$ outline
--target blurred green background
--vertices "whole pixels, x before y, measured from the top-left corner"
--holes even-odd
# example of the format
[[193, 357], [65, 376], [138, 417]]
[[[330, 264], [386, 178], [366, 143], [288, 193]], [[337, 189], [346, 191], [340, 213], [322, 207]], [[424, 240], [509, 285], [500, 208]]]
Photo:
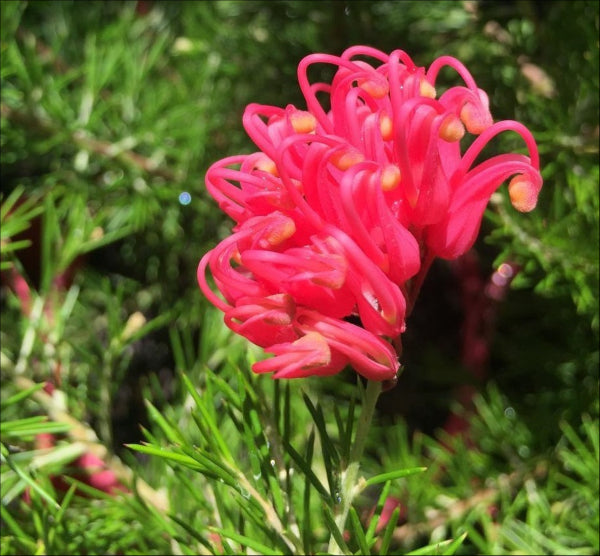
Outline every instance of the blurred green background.
[[[67, 412], [95, 428], [101, 442], [160, 484], [148, 461], [133, 458], [122, 444], [141, 440], [140, 424], [150, 426], [144, 397], [152, 396], [159, 407], [180, 407], [186, 397], [176, 373], [175, 337], [203, 363], [217, 369], [232, 347], [245, 354], [246, 346], [219, 329], [219, 319], [197, 288], [195, 270], [200, 257], [232, 228], [204, 189], [204, 173], [213, 160], [255, 149], [242, 129], [241, 118], [246, 103], [304, 106], [295, 76], [298, 62], [310, 52], [341, 53], [348, 45], [367, 44], [388, 52], [400, 47], [423, 67], [442, 54], [459, 57], [488, 95], [494, 119], [518, 119], [534, 133], [540, 149], [544, 185], [537, 210], [524, 216], [511, 210], [504, 187], [492, 200], [470, 266], [438, 262], [432, 269], [406, 334], [402, 374], [397, 388], [381, 396], [379, 417], [383, 439], [400, 425], [434, 436], [446, 425], [466, 383], [474, 387], [479, 414], [498, 415], [473, 426], [491, 459], [478, 472], [483, 477], [551, 461], [565, 441], [564, 425], [585, 434], [581, 419], [598, 423], [598, 266], [599, 4], [594, 1], [436, 1], [247, 1], [161, 2], [1, 2], [1, 34], [2, 322], [2, 391], [16, 393], [16, 376], [39, 382], [51, 380], [68, 394]], [[532, 540], [501, 545], [466, 543], [465, 553], [518, 550], [551, 552], [569, 549], [595, 550], [588, 531], [573, 533], [559, 512], [556, 522], [570, 530], [556, 547]], [[499, 264], [508, 261], [520, 269], [504, 299], [493, 304], [483, 288]], [[43, 321], [39, 303], [27, 316], [13, 286], [15, 269], [52, 308], [53, 317]], [[597, 475], [573, 478], [588, 493], [571, 507], [572, 520], [598, 524], [586, 504], [598, 496]], [[475, 373], [468, 361], [465, 321], [482, 311], [476, 333], [487, 351]], [[307, 380], [303, 386], [326, 400], [354, 376], [346, 372], [341, 378]], [[23, 418], [40, 411], [35, 405], [18, 404], [6, 410], [6, 419]], [[520, 143], [508, 134], [488, 149], [520, 150]], [[472, 271], [482, 286], [468, 297], [463, 283]], [[555, 485], [549, 485], [549, 501], [559, 503], [567, 495]], [[422, 520], [427, 496], [414, 495]], [[27, 510], [19, 509], [17, 520], [27, 523]], [[23, 551], [6, 540], [7, 553]], [[473, 467], [464, 467], [464, 480], [474, 475]], [[390, 459], [373, 451], [374, 462]], [[117, 550], [133, 550], [123, 539]], [[202, 381], [199, 366], [190, 376]], [[89, 553], [106, 551], [102, 543]]]

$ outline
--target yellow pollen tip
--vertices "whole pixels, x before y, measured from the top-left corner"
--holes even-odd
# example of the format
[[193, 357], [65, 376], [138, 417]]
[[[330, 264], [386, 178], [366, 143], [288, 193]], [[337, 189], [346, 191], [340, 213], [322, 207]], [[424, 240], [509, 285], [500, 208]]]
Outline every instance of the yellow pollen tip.
[[294, 221], [290, 218], [286, 218], [279, 226], [273, 228], [268, 234], [266, 238], [270, 246], [276, 246], [282, 243], [293, 235], [295, 234], [296, 228]]
[[397, 165], [393, 164], [389, 164], [383, 169], [381, 177], [381, 187], [383, 191], [391, 191], [397, 188], [401, 181], [401, 173], [400, 169]]
[[393, 136], [393, 126], [392, 119], [388, 116], [384, 114], [380, 119], [380, 130], [383, 141], [387, 141], [392, 140]]
[[420, 95], [428, 98], [435, 99], [437, 94], [434, 86], [424, 79], [420, 83]]
[[355, 149], [346, 149], [334, 153], [331, 157], [331, 162], [340, 170], [344, 171], [357, 164], [361, 162], [365, 159], [364, 155], [359, 151]]
[[269, 158], [265, 157], [258, 160], [255, 164], [255, 168], [262, 171], [266, 172], [276, 177], [279, 176], [277, 168], [275, 162]]
[[358, 80], [358, 86], [362, 89], [366, 91], [369, 95], [375, 99], [380, 99], [386, 96], [389, 91], [389, 87], [387, 82], [383, 77], [379, 80]]
[[522, 175], [514, 177], [510, 182], [508, 188], [511, 202], [515, 209], [521, 212], [529, 212], [534, 209], [537, 203], [537, 193], [531, 181], [526, 177]]
[[460, 118], [464, 124], [468, 132], [475, 135], [479, 135], [488, 127], [488, 123], [477, 113], [477, 109], [470, 102], [466, 102], [462, 108], [460, 114]]
[[440, 138], [447, 142], [452, 142], [459, 141], [465, 135], [465, 129], [459, 118], [452, 114], [445, 118], [439, 130], [439, 134]]
[[315, 131], [317, 123], [316, 118], [309, 112], [299, 110], [291, 114], [290, 119], [291, 124], [293, 128], [296, 133], [310, 133]]

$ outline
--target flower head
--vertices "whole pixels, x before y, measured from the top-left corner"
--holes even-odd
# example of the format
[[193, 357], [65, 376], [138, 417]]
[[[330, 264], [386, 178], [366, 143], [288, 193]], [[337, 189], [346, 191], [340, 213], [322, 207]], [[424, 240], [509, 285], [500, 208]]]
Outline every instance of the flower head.
[[[337, 373], [348, 364], [372, 381], [394, 378], [400, 364], [392, 343], [405, 329], [405, 318], [419, 288], [411, 288], [411, 282], [421, 282], [433, 257], [453, 259], [465, 253], [475, 241], [486, 205], [494, 191], [510, 178], [509, 195], [515, 209], [525, 212], [534, 209], [542, 183], [536, 144], [530, 132], [517, 121], [493, 122], [487, 97], [460, 61], [446, 55], [434, 61], [428, 69], [417, 67], [405, 52], [397, 50], [388, 55], [371, 47], [354, 46], [339, 56], [316, 54], [305, 57], [298, 66], [298, 82], [306, 101], [306, 109], [249, 104], [244, 113], [242, 125], [259, 150], [255, 153], [228, 157], [213, 164], [206, 174], [206, 188], [235, 223], [232, 234], [203, 257], [198, 268], [198, 283], [209, 300], [224, 312], [227, 326], [276, 356], [255, 364], [254, 370], [286, 378]], [[475, 164], [485, 145], [501, 132], [513, 131], [522, 137], [529, 154], [501, 154]], [[331, 83], [309, 82], [309, 68], [316, 64], [331, 64], [337, 69]], [[436, 83], [441, 67], [452, 67], [463, 82], [438, 94]], [[205, 275], [208, 267], [222, 297], [211, 291]], [[468, 134], [477, 136], [466, 150], [461, 148], [461, 140]]]

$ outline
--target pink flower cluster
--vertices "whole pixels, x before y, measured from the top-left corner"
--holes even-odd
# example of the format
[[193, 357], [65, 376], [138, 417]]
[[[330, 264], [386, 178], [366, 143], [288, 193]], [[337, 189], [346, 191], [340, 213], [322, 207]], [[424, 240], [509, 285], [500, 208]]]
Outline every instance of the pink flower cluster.
[[[517, 210], [525, 212], [534, 209], [542, 183], [536, 144], [530, 132], [516, 120], [493, 123], [486, 96], [460, 61], [446, 55], [435, 60], [428, 69], [417, 67], [405, 52], [397, 50], [388, 55], [371, 47], [354, 46], [339, 56], [316, 54], [305, 57], [298, 66], [299, 84], [308, 109], [250, 104], [243, 115], [243, 127], [259, 149], [257, 153], [227, 157], [210, 166], [206, 176], [206, 186], [219, 205], [236, 223], [232, 234], [203, 257], [198, 268], [199, 286], [210, 301], [223, 312], [227, 327], [276, 356], [253, 365], [255, 373], [273, 372], [276, 379], [335, 374], [349, 365], [369, 380], [392, 380], [398, 371], [399, 339], [421, 283], [434, 257], [453, 259], [465, 253], [475, 242], [486, 206], [493, 192], [508, 178], [510, 199]], [[529, 154], [503, 154], [475, 163], [487, 143], [501, 132], [514, 131], [523, 138]], [[436, 79], [444, 65], [453, 68], [465, 84], [436, 92]], [[337, 69], [331, 83], [311, 82], [308, 75], [313, 64], [331, 64]], [[461, 153], [461, 140], [466, 133], [478, 136]], [[207, 266], [222, 297], [211, 290], [206, 279]]]

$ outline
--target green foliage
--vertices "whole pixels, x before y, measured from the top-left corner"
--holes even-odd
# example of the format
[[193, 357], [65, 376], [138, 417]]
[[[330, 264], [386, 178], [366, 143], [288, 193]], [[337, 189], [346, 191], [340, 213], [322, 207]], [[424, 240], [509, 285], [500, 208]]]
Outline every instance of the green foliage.
[[[138, 452], [161, 458], [178, 474], [185, 468], [193, 472], [182, 486], [195, 493], [193, 506], [212, 504], [210, 526], [205, 528], [207, 516], [199, 511], [191, 519], [185, 507], [171, 516], [183, 529], [177, 541], [193, 549], [196, 542], [212, 551], [218, 551], [216, 544], [227, 542], [234, 554], [251, 548], [264, 554], [321, 553], [331, 534], [345, 553], [371, 554], [371, 547], [380, 544], [382, 554], [386, 553], [391, 539], [387, 529], [379, 539], [370, 523], [376, 523], [384, 506], [382, 499], [365, 528], [355, 509], [351, 508], [349, 526], [352, 534], [350, 541], [344, 538], [334, 518], [343, 497], [341, 479], [345, 466], [341, 454], [348, 453], [349, 431], [353, 428], [354, 412], [337, 408], [337, 427], [329, 427], [333, 410], [315, 402], [297, 386], [285, 384], [283, 393], [279, 382], [267, 382], [249, 374], [247, 361], [235, 361], [240, 355], [230, 354], [216, 373], [198, 357], [192, 367], [182, 367], [181, 379], [188, 399], [183, 408], [165, 408], [160, 412], [150, 404], [150, 416], [158, 433], [146, 432], [146, 443], [128, 446]], [[425, 470], [421, 468], [387, 471], [362, 482], [362, 489], [385, 482], [384, 491], [388, 490], [393, 481]], [[184, 493], [169, 490], [173, 501]], [[177, 366], [186, 362], [180, 355]], [[282, 400], [274, 406], [270, 400]]]
[[19, 200], [23, 193], [24, 187], [16, 187], [6, 199], [2, 199], [2, 207], [0, 213], [0, 222], [1, 226], [0, 237], [1, 254], [2, 258], [0, 265], [1, 270], [9, 270], [13, 265], [9, 259], [10, 255], [20, 249], [26, 248], [31, 245], [31, 240], [15, 240], [15, 236], [20, 233], [29, 228], [31, 220], [37, 216], [43, 211], [42, 207], [35, 206], [35, 199], [28, 199], [19, 204]]
[[[360, 554], [598, 554], [599, 193], [598, 188], [599, 11], [597, 2], [427, 2], [365, 1], [71, 2], [2, 2], [0, 56], [1, 271], [1, 550], [3, 554], [299, 554], [339, 552]], [[468, 382], [477, 388], [454, 340], [462, 331], [458, 296], [449, 281], [435, 282], [433, 319], [414, 313], [407, 332], [416, 348], [404, 352], [406, 370], [395, 389], [381, 395], [370, 436], [363, 438], [359, 418], [368, 404], [368, 390], [350, 374], [282, 383], [248, 371], [263, 353], [232, 335], [198, 292], [194, 274], [199, 258], [231, 228], [203, 187], [204, 171], [215, 159], [254, 149], [240, 125], [246, 103], [303, 105], [296, 81], [296, 63], [311, 51], [338, 53], [351, 44], [368, 44], [387, 51], [401, 47], [423, 66], [442, 53], [460, 58], [489, 95], [494, 118], [521, 120], [537, 137], [545, 183], [537, 209], [526, 216], [511, 209], [503, 186], [492, 199], [477, 247], [485, 278], [499, 262], [509, 261], [521, 267], [492, 324], [487, 388], [480, 388], [470, 408], [458, 407], [453, 391]], [[91, 486], [95, 471], [82, 468], [81, 456], [95, 454], [120, 487], [115, 491]], [[470, 422], [466, 439], [444, 431], [447, 408]], [[488, 149], [523, 149], [509, 134]], [[357, 439], [366, 443], [360, 468], [352, 465]], [[423, 334], [441, 323], [442, 333], [427, 343]], [[348, 499], [348, 474], [355, 473], [354, 487]], [[419, 389], [410, 382], [411, 371], [420, 375]], [[422, 419], [404, 419], [411, 410]]]

